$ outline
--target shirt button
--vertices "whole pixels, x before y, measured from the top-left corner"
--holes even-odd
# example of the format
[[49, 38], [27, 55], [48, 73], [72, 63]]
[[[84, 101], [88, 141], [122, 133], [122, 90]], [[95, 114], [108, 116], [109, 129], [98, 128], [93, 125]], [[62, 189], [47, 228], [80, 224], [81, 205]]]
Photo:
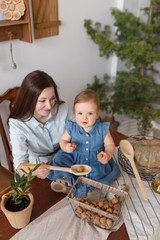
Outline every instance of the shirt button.
[[88, 148], [86, 148], [86, 151], [88, 151]]
[[85, 135], [88, 136], [88, 134]]
[[88, 158], [85, 159], [88, 161]]
[[88, 144], [88, 141], [86, 141], [86, 144]]

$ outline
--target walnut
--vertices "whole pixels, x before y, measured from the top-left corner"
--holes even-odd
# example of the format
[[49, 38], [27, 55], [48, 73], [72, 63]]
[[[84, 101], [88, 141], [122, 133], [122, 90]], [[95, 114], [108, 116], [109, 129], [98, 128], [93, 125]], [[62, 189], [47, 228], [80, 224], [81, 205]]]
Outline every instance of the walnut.
[[75, 150], [77, 147], [77, 145], [75, 143], [71, 143], [71, 145]]
[[108, 218], [107, 217], [106, 224], [106, 229], [110, 229], [111, 228], [113, 224], [113, 220]]
[[104, 156], [100, 153], [98, 154], [97, 155], [97, 159], [99, 160]]
[[104, 202], [103, 201], [99, 201], [99, 203], [98, 204], [100, 208], [102, 208], [104, 204]]
[[78, 196], [78, 201], [83, 202], [86, 200], [84, 198], [80, 196], [79, 198]]
[[82, 166], [78, 166], [76, 169], [76, 171], [80, 173], [80, 172], [84, 172], [84, 167]]
[[95, 207], [99, 204], [98, 203], [97, 201], [93, 201], [92, 203]]
[[87, 216], [85, 212], [82, 212], [81, 215], [81, 219], [84, 220], [88, 217]]
[[105, 203], [103, 207], [105, 210], [109, 207], [109, 204], [107, 203]]
[[109, 218], [107, 218], [106, 221], [107, 225], [109, 225], [113, 224], [113, 221]]
[[115, 215], [117, 215], [118, 214], [118, 210], [115, 210], [114, 208], [113, 213]]
[[81, 207], [79, 205], [76, 210], [77, 212], [82, 213], [83, 211]]
[[114, 209], [119, 210], [120, 208], [120, 204], [114, 204], [114, 207], [113, 205]]
[[87, 205], [90, 205], [90, 201], [88, 200], [87, 199], [84, 203]]
[[106, 217], [101, 217], [100, 220], [101, 223], [104, 224], [106, 223]]
[[111, 207], [110, 207], [108, 208], [107, 208], [106, 212], [107, 210], [107, 212], [112, 214], [113, 211]]
[[111, 201], [107, 204], [109, 204], [109, 207], [113, 207], [113, 203]]
[[114, 197], [111, 201], [113, 204], [117, 204], [119, 201], [117, 197]]

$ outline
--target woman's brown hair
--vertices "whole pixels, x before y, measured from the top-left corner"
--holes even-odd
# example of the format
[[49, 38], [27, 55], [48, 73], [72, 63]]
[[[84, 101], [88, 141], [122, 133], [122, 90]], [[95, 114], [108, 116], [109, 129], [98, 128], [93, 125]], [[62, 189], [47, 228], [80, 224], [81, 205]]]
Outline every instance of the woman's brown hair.
[[100, 102], [99, 97], [93, 90], [87, 89], [89, 90], [85, 90], [79, 93], [75, 98], [73, 108], [74, 113], [75, 111], [75, 104], [88, 101], [93, 101], [97, 106], [97, 110], [99, 110], [100, 106]]
[[34, 113], [35, 107], [39, 96], [45, 88], [52, 87], [54, 88], [56, 101], [57, 108], [56, 115], [58, 111], [60, 103], [59, 95], [57, 90], [57, 86], [53, 79], [46, 73], [42, 71], [38, 70], [37, 70], [28, 74], [24, 79], [21, 85], [18, 96], [17, 95], [16, 101], [12, 110], [11, 111], [9, 118], [13, 118], [18, 119], [23, 121], [31, 119]]

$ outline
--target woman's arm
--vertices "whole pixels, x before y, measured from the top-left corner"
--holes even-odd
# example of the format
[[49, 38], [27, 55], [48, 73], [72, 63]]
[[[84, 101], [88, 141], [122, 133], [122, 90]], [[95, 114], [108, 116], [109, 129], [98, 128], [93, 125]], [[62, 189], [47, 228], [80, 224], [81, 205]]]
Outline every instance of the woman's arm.
[[[10, 138], [10, 142], [12, 147], [12, 151], [14, 167], [15, 171], [16, 171], [21, 175], [25, 174], [24, 173], [21, 169], [21, 164], [24, 163], [29, 162], [29, 158], [27, 138], [27, 134], [24, 133], [27, 133], [23, 129], [20, 122], [13, 119], [14, 120], [10, 119], [12, 120], [9, 120], [9, 126], [10, 126], [9, 130]], [[38, 169], [32, 174], [38, 177], [43, 179], [47, 177], [48, 176], [50, 172], [49, 170], [45, 168], [40, 168], [42, 169]], [[38, 139], [37, 140], [38, 142]]]
[[115, 149], [115, 145], [112, 137], [110, 133], [110, 132], [109, 130], [104, 140], [104, 142], [105, 152], [100, 152], [101, 155], [102, 153], [102, 157], [97, 161], [99, 161], [104, 164], [105, 164], [110, 160], [113, 155]]

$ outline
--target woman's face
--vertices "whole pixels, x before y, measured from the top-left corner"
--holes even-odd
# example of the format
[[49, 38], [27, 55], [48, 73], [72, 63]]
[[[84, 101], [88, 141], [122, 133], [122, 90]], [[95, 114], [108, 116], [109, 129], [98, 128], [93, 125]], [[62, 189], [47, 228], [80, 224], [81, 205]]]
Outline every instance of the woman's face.
[[97, 105], [92, 101], [86, 101], [88, 102], [83, 102], [75, 104], [75, 115], [77, 124], [83, 128], [86, 132], [89, 132], [92, 128], [94, 124], [95, 123], [97, 118], [98, 118], [100, 113], [99, 109], [97, 109]]
[[39, 96], [35, 107], [34, 116], [37, 120], [48, 116], [51, 110], [55, 104], [56, 101], [54, 88], [52, 87], [47, 87], [49, 88], [45, 88]]

